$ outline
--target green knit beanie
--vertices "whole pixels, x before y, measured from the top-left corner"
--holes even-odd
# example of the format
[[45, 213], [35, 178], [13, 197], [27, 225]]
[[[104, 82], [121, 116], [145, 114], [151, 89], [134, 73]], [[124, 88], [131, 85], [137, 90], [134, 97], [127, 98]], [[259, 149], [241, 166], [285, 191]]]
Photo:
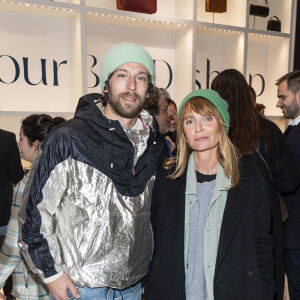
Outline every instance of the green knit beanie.
[[207, 89], [199, 89], [201, 90], [196, 90], [190, 93], [185, 97], [180, 106], [178, 112], [178, 122], [182, 110], [185, 104], [192, 98], [197, 97], [201, 97], [206, 99], [216, 106], [220, 113], [223, 119], [226, 129], [227, 133], [229, 130], [230, 118], [228, 110], [228, 105], [226, 101], [222, 99], [218, 93], [216, 91]]
[[147, 68], [151, 77], [151, 81], [154, 86], [155, 79], [155, 68], [153, 60], [149, 54], [145, 49], [138, 45], [131, 43], [119, 43], [113, 47], [108, 51], [104, 57], [102, 62], [100, 74], [101, 84], [101, 90], [103, 94], [105, 87], [105, 83], [110, 75], [120, 66], [126, 63], [139, 63]]

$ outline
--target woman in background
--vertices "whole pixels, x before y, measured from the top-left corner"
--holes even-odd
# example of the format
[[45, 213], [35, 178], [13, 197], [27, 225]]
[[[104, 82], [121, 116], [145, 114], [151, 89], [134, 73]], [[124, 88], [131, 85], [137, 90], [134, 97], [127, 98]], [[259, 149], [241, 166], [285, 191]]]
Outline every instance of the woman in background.
[[163, 300], [167, 299], [178, 300], [252, 300], [273, 300], [275, 289], [273, 275], [272, 238], [270, 234], [271, 220], [271, 212], [269, 194], [263, 177], [251, 167], [242, 164], [238, 167], [237, 154], [227, 135], [229, 124], [228, 104], [213, 90], [198, 90], [189, 94], [183, 101], [178, 112], [178, 124], [177, 157], [168, 159], [158, 173], [154, 186], [152, 199], [151, 220], [153, 228], [155, 249], [148, 273], [144, 283], [145, 289], [145, 300]]
[[[20, 204], [21, 204], [23, 191], [26, 184], [28, 175], [15, 187], [15, 189], [11, 211], [11, 215], [8, 227], [7, 235], [0, 253], [0, 290], [4, 286], [5, 282], [10, 275], [13, 274], [13, 295], [21, 300], [49, 299], [47, 287], [43, 283], [39, 276], [33, 273], [26, 264], [22, 257], [17, 243], [18, 239], [18, 216]], [[29, 116], [22, 121], [20, 132], [20, 138], [18, 144], [20, 151], [21, 158], [32, 163], [37, 155], [40, 145], [50, 130], [55, 126], [60, 124], [65, 121], [62, 117], [53, 118], [48, 115], [43, 114], [41, 115], [34, 114]], [[6, 297], [0, 293], [0, 299], [6, 299]]]

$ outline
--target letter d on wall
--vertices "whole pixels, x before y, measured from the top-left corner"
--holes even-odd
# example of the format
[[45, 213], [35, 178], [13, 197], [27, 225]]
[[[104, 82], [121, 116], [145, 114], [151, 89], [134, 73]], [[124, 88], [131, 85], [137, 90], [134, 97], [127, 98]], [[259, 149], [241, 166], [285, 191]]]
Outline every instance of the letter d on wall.
[[256, 74], [252, 76], [253, 75], [249, 74], [249, 85], [252, 86], [253, 79], [257, 76], [261, 79], [261, 89], [260, 93], [257, 93], [257, 97], [261, 95], [262, 95], [263, 91], [264, 93], [265, 86], [265, 82], [264, 77], [260, 74]]
[[[168, 69], [169, 75], [169, 79], [168, 83], [166, 87], [163, 88], [168, 89], [172, 83], [173, 78], [173, 74], [172, 69], [168, 62], [167, 62], [163, 60], [154, 60], [153, 59], [155, 66], [157, 62], [161, 62], [165, 63]], [[157, 79], [157, 76], [156, 77]]]

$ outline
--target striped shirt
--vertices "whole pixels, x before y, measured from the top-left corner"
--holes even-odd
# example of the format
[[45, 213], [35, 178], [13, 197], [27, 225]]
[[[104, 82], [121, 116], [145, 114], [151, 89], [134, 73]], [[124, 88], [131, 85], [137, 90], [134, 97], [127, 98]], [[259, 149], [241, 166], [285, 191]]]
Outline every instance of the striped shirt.
[[38, 275], [32, 272], [23, 259], [17, 243], [18, 239], [18, 218], [19, 208], [22, 198], [23, 191], [26, 183], [27, 177], [16, 186], [14, 193], [11, 211], [11, 215], [8, 226], [7, 234], [4, 243], [0, 252], [0, 289], [2, 289], [8, 277], [13, 273], [13, 295], [21, 300], [49, 299], [48, 291], [46, 286]]

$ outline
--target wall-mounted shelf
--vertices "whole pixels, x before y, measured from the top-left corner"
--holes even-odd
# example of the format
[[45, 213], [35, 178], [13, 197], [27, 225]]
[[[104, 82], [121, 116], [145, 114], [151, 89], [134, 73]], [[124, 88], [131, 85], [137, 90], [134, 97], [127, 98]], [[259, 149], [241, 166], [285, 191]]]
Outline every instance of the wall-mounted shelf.
[[[99, 74], [101, 61], [106, 51], [116, 43], [125, 41], [137, 43], [146, 48], [155, 60], [156, 70], [156, 84], [160, 87], [167, 87], [174, 100], [179, 103], [187, 93], [196, 88], [210, 87], [210, 83], [216, 74], [226, 68], [236, 68], [244, 74], [248, 82], [251, 77], [253, 86], [259, 94], [262, 87], [261, 76], [264, 80], [264, 91], [256, 101], [266, 104], [266, 114], [274, 118], [281, 116], [281, 111], [275, 107], [276, 101], [275, 79], [292, 70], [297, 0], [270, 0], [270, 16], [266, 18], [256, 17], [253, 29], [254, 16], [249, 16], [249, 0], [235, 0], [227, 1], [227, 12], [221, 14], [205, 12], [205, 0], [157, 0], [157, 13], [152, 15], [116, 10], [116, 0], [63, 0], [59, 1], [37, 0], [0, 1], [0, 37], [2, 41], [0, 57], [0, 78], [1, 98], [0, 102], [1, 120], [15, 111], [17, 116], [19, 112], [53, 112], [70, 116], [74, 111], [79, 97], [88, 92], [100, 92]], [[282, 33], [266, 30], [267, 22], [272, 15], [277, 15], [282, 23]], [[26, 79], [26, 58], [27, 60], [27, 82]]]

